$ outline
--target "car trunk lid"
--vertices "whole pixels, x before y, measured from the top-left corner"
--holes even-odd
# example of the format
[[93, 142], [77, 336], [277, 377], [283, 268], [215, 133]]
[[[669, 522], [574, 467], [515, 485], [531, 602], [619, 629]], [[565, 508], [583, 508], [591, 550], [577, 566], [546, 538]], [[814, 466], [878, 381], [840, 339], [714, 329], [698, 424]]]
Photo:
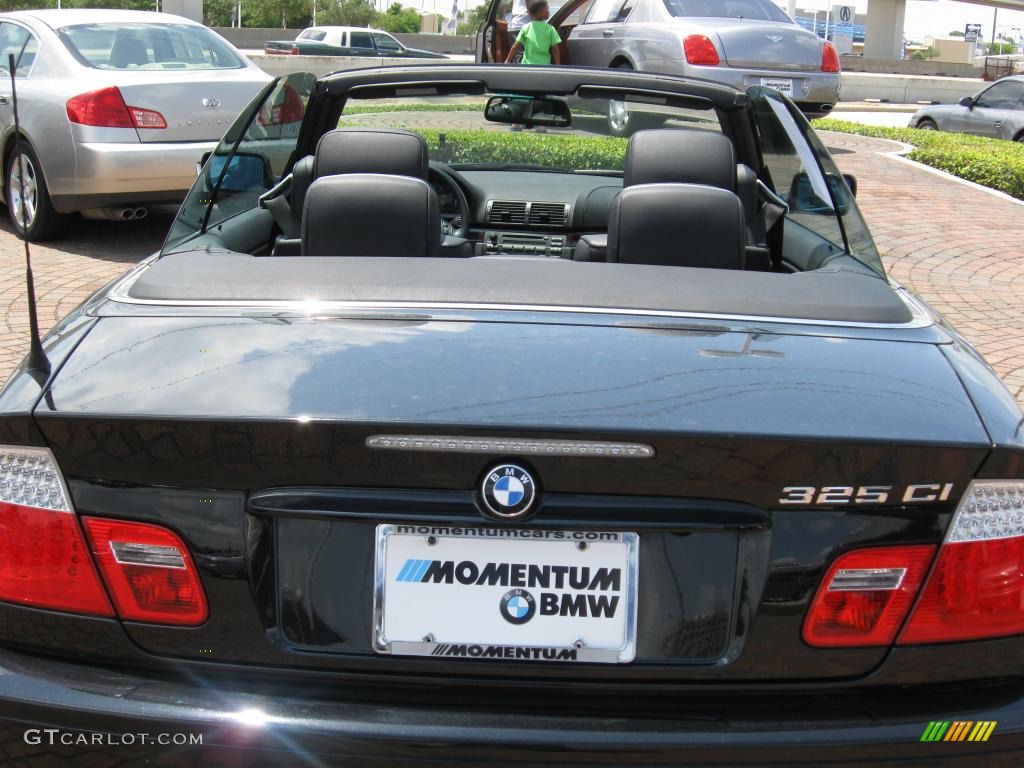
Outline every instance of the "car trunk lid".
[[148, 72], [125, 75], [119, 74], [119, 87], [126, 105], [154, 111], [163, 116], [167, 128], [144, 128], [137, 131], [142, 142], [182, 142], [219, 141], [236, 117], [266, 83], [268, 79], [260, 73], [247, 70], [218, 70], [214, 71]]
[[699, 19], [687, 18], [687, 23], [706, 26], [710, 33], [718, 37], [725, 62], [728, 66], [742, 68], [794, 71], [819, 71], [822, 63], [822, 42], [815, 34], [791, 24], [743, 19]]
[[[952, 506], [988, 451], [988, 438], [958, 380], [935, 345], [838, 336], [734, 332], [712, 326], [702, 329], [486, 322], [486, 316], [448, 321], [402, 312], [378, 319], [291, 316], [103, 318], [77, 349], [36, 411], [37, 420], [67, 478], [78, 513], [142, 519], [178, 530], [196, 555], [211, 606], [207, 624], [188, 631], [127, 624], [132, 639], [153, 654], [228, 662], [376, 672], [518, 675], [508, 658], [419, 660], [374, 650], [375, 551], [379, 524], [503, 528], [478, 514], [477, 489], [486, 471], [505, 459], [529, 465], [543, 489], [542, 507], [525, 529], [633, 532], [640, 536], [636, 664], [530, 667], [534, 678], [568, 676], [610, 680], [790, 680], [865, 675], [883, 661], [885, 648], [811, 650], [799, 640], [803, 613], [830, 558], [851, 546], [939, 542]], [[648, 457], [532, 451], [514, 439], [650, 445]], [[865, 507], [854, 500], [861, 486], [889, 487], [886, 504]], [[931, 503], [906, 503], [908, 486], [934, 486]], [[446, 436], [485, 441], [487, 448], [451, 449]], [[836, 504], [817, 501], [824, 488], [834, 489]]]

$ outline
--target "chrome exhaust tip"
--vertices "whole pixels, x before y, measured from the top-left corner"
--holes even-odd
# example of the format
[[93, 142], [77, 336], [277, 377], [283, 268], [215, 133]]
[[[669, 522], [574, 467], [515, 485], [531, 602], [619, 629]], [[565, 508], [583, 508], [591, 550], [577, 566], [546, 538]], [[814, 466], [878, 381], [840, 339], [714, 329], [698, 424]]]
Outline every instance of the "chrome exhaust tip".
[[148, 207], [141, 206], [134, 209], [134, 220], [140, 220], [146, 218], [148, 215]]

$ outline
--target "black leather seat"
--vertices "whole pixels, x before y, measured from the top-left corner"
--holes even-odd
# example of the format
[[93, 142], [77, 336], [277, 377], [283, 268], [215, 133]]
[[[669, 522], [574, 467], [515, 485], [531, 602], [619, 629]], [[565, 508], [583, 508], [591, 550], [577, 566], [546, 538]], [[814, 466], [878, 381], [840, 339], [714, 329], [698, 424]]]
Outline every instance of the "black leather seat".
[[739, 198], [732, 192], [707, 185], [654, 183], [626, 187], [613, 206], [609, 224], [607, 262], [728, 269], [744, 269], [746, 253], [744, 211]]
[[441, 239], [441, 220], [439, 200], [433, 188], [423, 179], [392, 175], [351, 173], [343, 175], [326, 176], [312, 181], [306, 193], [301, 225], [301, 255], [308, 256], [436, 257], [440, 255]]
[[306, 195], [311, 183], [320, 178], [334, 175], [358, 173], [406, 176], [428, 180], [429, 162], [427, 146], [422, 137], [412, 132], [395, 129], [350, 127], [329, 131], [320, 138], [314, 154], [302, 158], [295, 163], [291, 172], [292, 179], [287, 208], [281, 200], [282, 211], [275, 206], [272, 211], [283, 234], [278, 240], [274, 250], [275, 255], [291, 255], [299, 251], [298, 240]]
[[[683, 184], [702, 185], [728, 191], [738, 196], [743, 206], [745, 223], [744, 228], [747, 249], [746, 268], [771, 269], [756, 183], [757, 176], [748, 166], [736, 163], [734, 146], [728, 138], [718, 132], [696, 129], [659, 129], [636, 132], [630, 139], [626, 155], [623, 180], [624, 188], [652, 184]], [[575, 260], [599, 260], [602, 249], [600, 237], [588, 236], [583, 239], [574, 256]]]
[[652, 183], [678, 183], [703, 184], [731, 191], [739, 196], [744, 206], [749, 246], [763, 248], [767, 247], [767, 235], [761, 215], [756, 173], [747, 165], [736, 163], [734, 146], [728, 138], [717, 132], [696, 129], [668, 130], [639, 131], [631, 138], [626, 158], [624, 186]]

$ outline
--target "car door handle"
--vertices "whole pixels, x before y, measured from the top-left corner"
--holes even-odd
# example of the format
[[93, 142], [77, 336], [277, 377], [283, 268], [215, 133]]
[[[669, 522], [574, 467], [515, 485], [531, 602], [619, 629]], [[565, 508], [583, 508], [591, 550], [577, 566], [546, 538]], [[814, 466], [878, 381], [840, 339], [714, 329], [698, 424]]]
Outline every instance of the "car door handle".
[[607, 38], [612, 37], [614, 33], [615, 32], [611, 29], [607, 29], [603, 30], [602, 35]]

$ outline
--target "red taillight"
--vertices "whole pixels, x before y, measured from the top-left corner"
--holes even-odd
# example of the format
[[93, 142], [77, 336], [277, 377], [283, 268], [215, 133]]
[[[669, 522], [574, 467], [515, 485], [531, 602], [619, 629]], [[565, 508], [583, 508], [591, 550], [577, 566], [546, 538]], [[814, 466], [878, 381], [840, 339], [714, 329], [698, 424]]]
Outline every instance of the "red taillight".
[[47, 609], [112, 617], [113, 612], [100, 583], [74, 513], [0, 502], [0, 600]]
[[1024, 483], [1005, 481], [978, 481], [969, 488], [959, 506], [942, 549], [917, 605], [898, 641], [901, 645], [937, 643], [1000, 637], [1024, 633]]
[[291, 49], [290, 54], [293, 55], [300, 55], [300, 51], [298, 47], [294, 46]]
[[113, 611], [100, 582], [52, 456], [46, 449], [11, 447], [0, 447], [0, 600], [47, 609], [112, 617]]
[[109, 589], [118, 615], [123, 619], [155, 623], [191, 626], [202, 624], [208, 616], [206, 599], [194, 564], [188, 550], [178, 536], [169, 530], [155, 525], [98, 518], [86, 517], [83, 522], [103, 578]]
[[715, 66], [720, 65], [720, 57], [714, 44], [710, 38], [704, 35], [694, 34], [686, 37], [683, 42], [686, 61], [690, 64], [696, 65]]
[[115, 85], [73, 97], [66, 102], [66, 112], [70, 121], [77, 124], [99, 127], [132, 128], [145, 129], [167, 127], [164, 117], [157, 111], [126, 105], [120, 90]]
[[257, 118], [258, 124], [266, 126], [287, 124], [301, 121], [304, 116], [304, 107], [301, 96], [292, 86], [285, 85], [282, 91], [273, 104], [261, 110]]
[[803, 639], [808, 645], [820, 647], [887, 646], [893, 642], [919, 589], [935, 550], [933, 545], [914, 545], [856, 550], [841, 556], [828, 571], [814, 599], [803, 626]]
[[839, 55], [837, 50], [833, 44], [829, 42], [824, 42], [822, 52], [822, 60], [821, 71], [827, 73], [839, 73], [841, 68]]

